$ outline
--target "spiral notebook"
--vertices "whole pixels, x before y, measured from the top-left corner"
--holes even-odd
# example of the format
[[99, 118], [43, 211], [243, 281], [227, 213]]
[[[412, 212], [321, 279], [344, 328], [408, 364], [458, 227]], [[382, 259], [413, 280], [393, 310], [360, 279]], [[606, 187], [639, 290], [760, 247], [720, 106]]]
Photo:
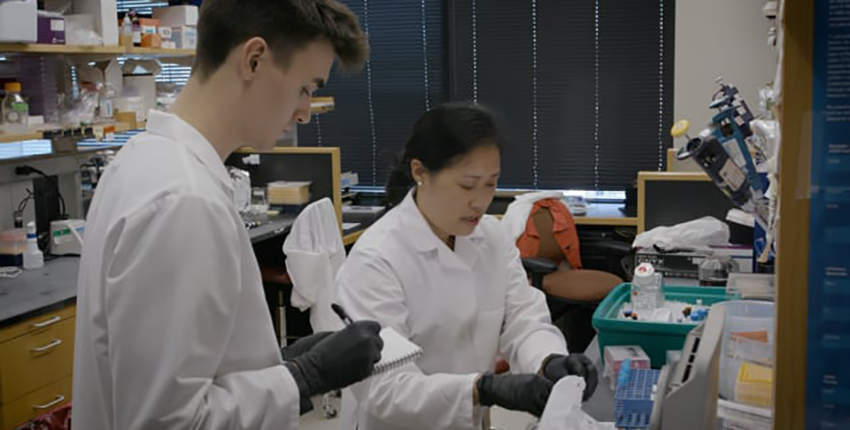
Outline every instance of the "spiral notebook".
[[419, 359], [424, 352], [422, 348], [405, 338], [389, 326], [381, 330], [380, 335], [384, 343], [381, 360], [374, 366], [374, 370], [375, 374], [383, 373], [387, 371], [392, 370]]

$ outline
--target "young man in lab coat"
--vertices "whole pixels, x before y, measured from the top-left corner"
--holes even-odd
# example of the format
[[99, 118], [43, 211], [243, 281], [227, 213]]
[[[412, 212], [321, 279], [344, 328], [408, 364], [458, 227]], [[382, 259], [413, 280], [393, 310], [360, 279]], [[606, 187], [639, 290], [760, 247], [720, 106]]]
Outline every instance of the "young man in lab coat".
[[332, 335], [314, 338], [284, 362], [273, 334], [257, 263], [246, 231], [233, 203], [233, 189], [223, 161], [240, 145], [269, 150], [282, 132], [310, 119], [310, 95], [324, 84], [336, 56], [344, 66], [360, 66], [369, 52], [355, 15], [335, 0], [206, 0], [200, 11], [198, 48], [194, 73], [170, 113], [150, 112], [146, 132], [130, 140], [110, 165], [99, 186], [89, 214], [79, 277], [74, 383], [74, 427], [87, 430], [186, 429], [295, 429], [300, 413], [310, 409], [309, 396], [346, 386], [369, 376], [382, 348], [378, 323], [362, 321]]

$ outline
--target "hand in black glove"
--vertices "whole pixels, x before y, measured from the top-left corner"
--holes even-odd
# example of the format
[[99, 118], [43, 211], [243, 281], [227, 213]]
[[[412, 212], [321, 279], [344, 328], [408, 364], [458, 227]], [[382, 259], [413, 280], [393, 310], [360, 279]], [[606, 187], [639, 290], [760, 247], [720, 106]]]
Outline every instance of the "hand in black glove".
[[[360, 321], [352, 324], [340, 331], [327, 336], [307, 351], [291, 359], [306, 386], [308, 396], [316, 395], [343, 388], [366, 378], [372, 374], [374, 365], [380, 360], [383, 343], [379, 335], [381, 328], [377, 322], [371, 321]], [[296, 375], [300, 390], [302, 388]]]
[[331, 332], [319, 332], [299, 339], [292, 344], [284, 347], [280, 349], [281, 355], [283, 361], [289, 361], [312, 349], [316, 345], [333, 333]]
[[496, 405], [507, 409], [527, 412], [537, 417], [541, 416], [546, 405], [553, 386], [552, 382], [534, 374], [504, 375], [495, 375], [491, 373], [483, 374], [478, 380], [477, 385], [479, 403], [483, 406], [491, 406]]
[[569, 375], [574, 375], [582, 377], [585, 381], [586, 385], [583, 396], [583, 402], [591, 398], [598, 384], [598, 372], [592, 361], [584, 355], [579, 353], [567, 355], [553, 354], [545, 359], [542, 366], [543, 374], [546, 378], [554, 383], [558, 382], [562, 378]]

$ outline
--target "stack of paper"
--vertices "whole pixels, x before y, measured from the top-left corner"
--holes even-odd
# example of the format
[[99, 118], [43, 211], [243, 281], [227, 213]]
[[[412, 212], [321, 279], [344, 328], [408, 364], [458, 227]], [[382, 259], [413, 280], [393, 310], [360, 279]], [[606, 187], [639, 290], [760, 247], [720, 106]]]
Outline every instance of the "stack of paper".
[[310, 189], [311, 182], [296, 182], [278, 181], [267, 184], [268, 192], [268, 203], [274, 205], [300, 205], [309, 203], [310, 199]]

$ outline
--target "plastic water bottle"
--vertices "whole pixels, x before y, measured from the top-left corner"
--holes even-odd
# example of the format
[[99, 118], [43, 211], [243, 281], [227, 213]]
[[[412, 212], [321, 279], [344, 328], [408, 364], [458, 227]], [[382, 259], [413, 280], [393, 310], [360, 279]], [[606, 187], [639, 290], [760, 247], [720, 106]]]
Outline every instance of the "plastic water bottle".
[[653, 266], [649, 263], [642, 263], [636, 268], [631, 286], [631, 300], [634, 311], [652, 311], [664, 305], [664, 298], [662, 286], [662, 278], [661, 274], [656, 273]]

